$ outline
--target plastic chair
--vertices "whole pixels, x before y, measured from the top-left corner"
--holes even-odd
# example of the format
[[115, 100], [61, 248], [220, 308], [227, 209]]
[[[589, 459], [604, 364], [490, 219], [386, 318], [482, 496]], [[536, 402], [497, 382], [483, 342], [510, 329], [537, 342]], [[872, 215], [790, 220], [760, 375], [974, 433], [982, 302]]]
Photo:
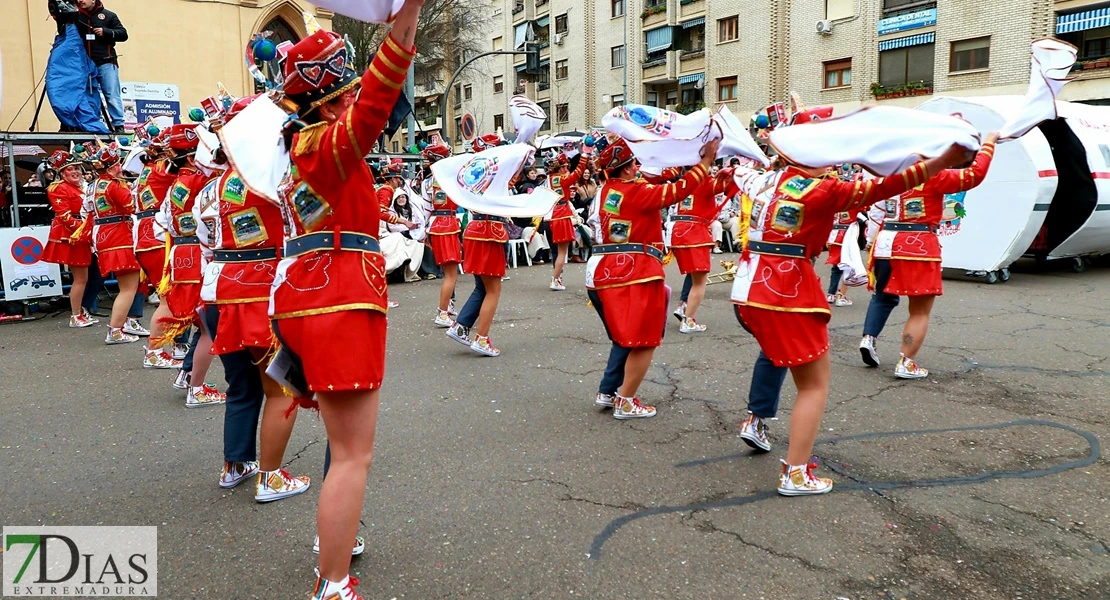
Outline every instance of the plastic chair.
[[520, 246], [520, 251], [524, 256], [528, 266], [532, 266], [532, 260], [528, 252], [527, 241], [522, 239], [513, 239], [508, 241], [512, 266], [515, 270], [518, 266], [518, 252], [517, 247]]

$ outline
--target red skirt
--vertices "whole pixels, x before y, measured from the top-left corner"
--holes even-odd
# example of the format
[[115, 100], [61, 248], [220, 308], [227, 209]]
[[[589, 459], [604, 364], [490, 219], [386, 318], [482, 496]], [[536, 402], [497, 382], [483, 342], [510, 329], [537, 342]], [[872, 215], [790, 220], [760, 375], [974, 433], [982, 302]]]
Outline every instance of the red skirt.
[[169, 309], [174, 318], [180, 320], [196, 318], [196, 310], [201, 304], [200, 294], [202, 286], [200, 283], [178, 283], [171, 286], [162, 301], [166, 302]]
[[428, 234], [428, 243], [431, 247], [436, 264], [441, 266], [446, 264], [463, 262], [462, 255], [462, 245], [457, 234], [436, 235]]
[[483, 276], [502, 277], [506, 274], [506, 261], [504, 244], [497, 242], [482, 241], [463, 239], [463, 269], [467, 274]]
[[590, 291], [590, 296], [612, 342], [624, 348], [653, 348], [661, 345], [665, 329], [670, 292], [663, 280], [654, 280], [646, 282]]
[[943, 294], [942, 275], [942, 263], [938, 261], [904, 260], [890, 259], [891, 275], [882, 291], [891, 294], [901, 296], [939, 296]]
[[[274, 323], [284, 345], [301, 359], [309, 390], [316, 392], [371, 390], [380, 388], [384, 379], [387, 323], [385, 314], [374, 310], [351, 310], [309, 316], [280, 319]], [[221, 305], [221, 321], [223, 316]]]
[[549, 221], [549, 226], [551, 234], [550, 244], [559, 244], [573, 242], [576, 236], [572, 218], [562, 218]]
[[165, 246], [155, 249], [136, 252], [136, 257], [142, 269], [146, 274], [148, 281], [156, 288], [161, 282], [164, 274], [165, 264]]
[[707, 273], [711, 272], [711, 246], [700, 246], [696, 247], [670, 248], [678, 264], [679, 269], [681, 274], [698, 273]]
[[88, 267], [92, 260], [92, 251], [91, 244], [87, 242], [81, 243], [58, 242], [52, 240], [47, 243], [40, 260], [44, 262], [75, 267]]
[[823, 312], [799, 312], [777, 311], [742, 305], [735, 305], [736, 315], [742, 326], [755, 337], [762, 351], [778, 367], [790, 367], [803, 365], [818, 359], [828, 351], [829, 347], [828, 327], [829, 315]]
[[825, 264], [827, 265], [838, 266], [841, 261], [842, 249], [842, 244], [833, 244], [828, 247], [828, 256]]
[[107, 277], [111, 272], [117, 275], [140, 271], [141, 267], [133, 250], [129, 248], [116, 249], [97, 252], [97, 259], [100, 272], [103, 277]]
[[[219, 316], [218, 327], [212, 347], [212, 354], [218, 355], [232, 353], [248, 348], [272, 349], [277, 345], [271, 329], [271, 322], [268, 314], [269, 302], [258, 302], [223, 304], [218, 305]], [[213, 310], [210, 305], [207, 310]]]

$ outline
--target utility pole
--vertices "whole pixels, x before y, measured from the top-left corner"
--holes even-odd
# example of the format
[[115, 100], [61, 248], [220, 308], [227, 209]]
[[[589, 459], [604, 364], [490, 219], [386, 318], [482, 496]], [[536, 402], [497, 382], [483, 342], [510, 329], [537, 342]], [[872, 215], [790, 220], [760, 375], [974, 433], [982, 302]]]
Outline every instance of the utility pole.
[[414, 81], [414, 73], [415, 65], [410, 63], [405, 85], [405, 93], [411, 102], [413, 109], [409, 111], [407, 118], [407, 130], [406, 151], [415, 144], [415, 129], [416, 123], [414, 111], [415, 104]]
[[441, 129], [440, 131], [442, 138], [450, 144], [450, 138], [447, 131], [446, 113], [450, 94], [456, 79], [465, 68], [477, 60], [488, 56], [497, 55], [534, 55], [538, 64], [538, 49], [530, 49], [522, 51], [489, 51], [479, 54], [464, 62], [453, 74], [447, 84], [440, 98], [440, 111]]

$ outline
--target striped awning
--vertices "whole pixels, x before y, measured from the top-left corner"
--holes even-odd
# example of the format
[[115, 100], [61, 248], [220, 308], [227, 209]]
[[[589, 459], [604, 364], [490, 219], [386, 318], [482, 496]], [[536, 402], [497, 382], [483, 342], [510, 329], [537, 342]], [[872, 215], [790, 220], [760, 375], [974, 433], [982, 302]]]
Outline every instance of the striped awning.
[[1106, 8], [1101, 8], [1069, 14], [1057, 15], [1056, 24], [1056, 33], [1059, 34], [1077, 32], [1102, 27], [1110, 26], [1110, 7]]
[[908, 36], [880, 42], [878, 47], [879, 51], [883, 51], [919, 45], [935, 43], [935, 32]]
[[527, 67], [526, 63], [515, 66], [517, 67], [516, 68], [516, 72], [521, 72], [525, 71]]
[[536, 27], [547, 27], [550, 22], [550, 15], [546, 15], [536, 20]]
[[694, 83], [700, 81], [704, 79], [705, 75], [704, 73], [696, 73], [698, 74], [686, 75], [680, 76], [678, 80], [679, 84], [687, 84]]
[[645, 37], [648, 54], [664, 50], [670, 48], [673, 42], [673, 31], [670, 26], [667, 26], [645, 31]]
[[702, 25], [706, 22], [704, 17], [700, 17], [687, 21], [681, 23], [682, 28], [686, 29]]

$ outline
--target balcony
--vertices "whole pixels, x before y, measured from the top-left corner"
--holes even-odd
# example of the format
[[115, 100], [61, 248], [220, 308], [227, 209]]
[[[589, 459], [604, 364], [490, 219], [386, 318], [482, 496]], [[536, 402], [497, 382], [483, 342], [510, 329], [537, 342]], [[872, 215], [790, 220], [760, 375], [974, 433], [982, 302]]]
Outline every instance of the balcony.
[[679, 72], [683, 74], [688, 73], [705, 71], [706, 62], [704, 49], [696, 50], [684, 50], [678, 52], [680, 59]]
[[683, 19], [688, 17], [697, 16], [705, 13], [707, 6], [707, 0], [681, 0], [680, 7], [679, 18]]
[[667, 0], [657, 1], [653, 5], [652, 0], [648, 0], [645, 7], [641, 13], [642, 25], [645, 30], [657, 26], [667, 24]]
[[642, 79], [643, 83], [648, 84], [666, 82], [676, 79], [677, 65], [676, 52], [672, 51], [667, 51], [664, 58], [648, 62], [642, 63]]

